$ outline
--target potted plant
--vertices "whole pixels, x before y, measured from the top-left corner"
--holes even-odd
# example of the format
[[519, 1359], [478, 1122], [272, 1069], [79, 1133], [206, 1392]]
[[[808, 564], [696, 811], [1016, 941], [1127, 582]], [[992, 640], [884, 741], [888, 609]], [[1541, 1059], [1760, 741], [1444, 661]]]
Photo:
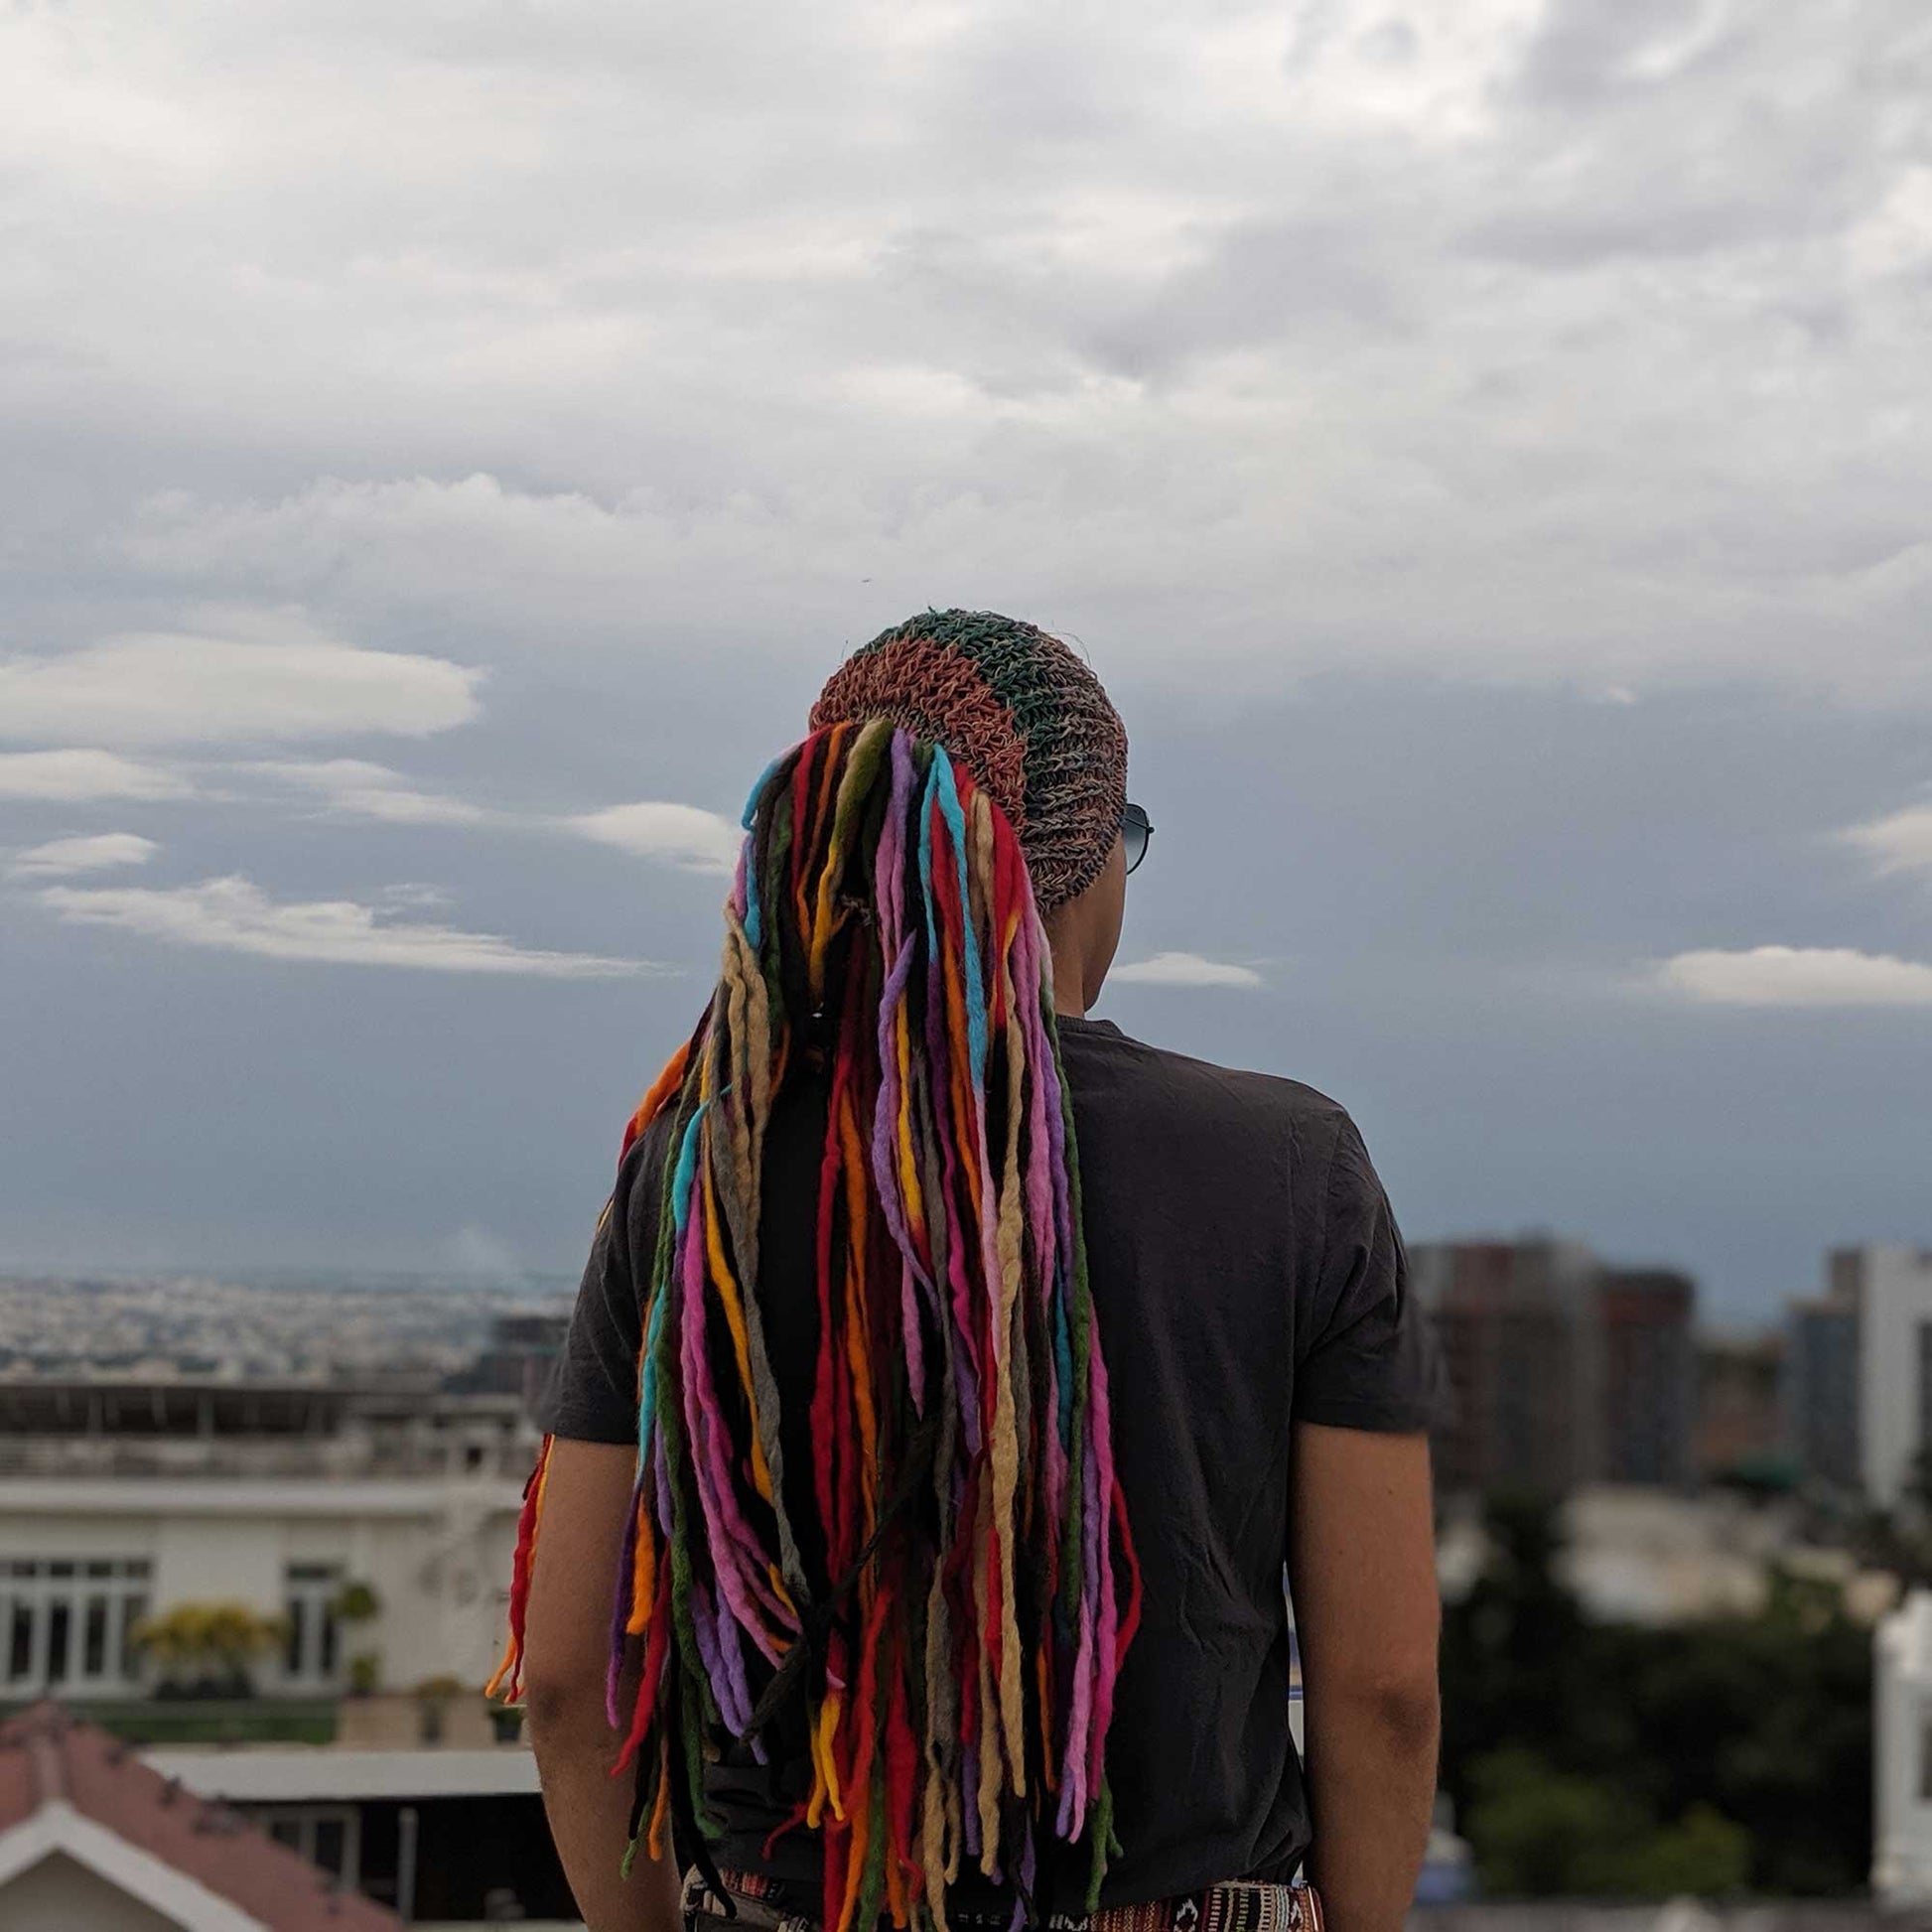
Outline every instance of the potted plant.
[[[371, 1586], [364, 1581], [352, 1580], [345, 1583], [331, 1604], [331, 1612], [337, 1623], [348, 1629], [371, 1622], [380, 1612], [380, 1599]], [[349, 1696], [368, 1697], [379, 1689], [381, 1676], [380, 1653], [371, 1649], [351, 1655], [346, 1664], [346, 1689]]]
[[286, 1639], [286, 1622], [280, 1616], [260, 1614], [241, 1602], [185, 1603], [140, 1621], [134, 1632], [135, 1647], [154, 1661], [160, 1676], [156, 1696], [183, 1698], [249, 1698], [255, 1695], [251, 1665]]
[[441, 1743], [445, 1733], [449, 1709], [456, 1700], [471, 1693], [472, 1687], [456, 1676], [444, 1674], [430, 1678], [418, 1685], [416, 1693], [421, 1721], [421, 1739], [426, 1744]]

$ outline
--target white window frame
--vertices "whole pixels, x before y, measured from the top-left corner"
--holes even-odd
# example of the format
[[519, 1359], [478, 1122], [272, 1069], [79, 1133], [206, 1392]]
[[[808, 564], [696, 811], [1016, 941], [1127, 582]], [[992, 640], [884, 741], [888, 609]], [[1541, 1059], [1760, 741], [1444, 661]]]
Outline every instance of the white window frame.
[[[343, 1891], [360, 1890], [360, 1807], [353, 1805], [305, 1805], [301, 1806], [269, 1806], [248, 1808], [256, 1823], [277, 1842], [297, 1852], [305, 1861], [323, 1870]], [[343, 1833], [343, 1864], [336, 1872], [319, 1865], [316, 1855], [319, 1829], [328, 1824], [341, 1825]]]
[[[23, 1700], [53, 1693], [66, 1697], [111, 1697], [141, 1690], [142, 1667], [132, 1642], [134, 1624], [152, 1611], [152, 1563], [146, 1558], [91, 1553], [57, 1557], [0, 1556], [0, 1698]], [[58, 1678], [51, 1675], [54, 1625], [58, 1610], [67, 1612], [64, 1669]], [[100, 1668], [89, 1670], [87, 1657], [89, 1621], [96, 1606], [102, 1612]], [[15, 1619], [24, 1611], [28, 1636], [24, 1669], [15, 1673]]]
[[[339, 1688], [344, 1678], [344, 1630], [333, 1608], [345, 1586], [345, 1570], [340, 1562], [291, 1562], [284, 1567], [283, 1609], [290, 1621], [289, 1636], [282, 1649], [282, 1681], [286, 1687], [328, 1692]], [[290, 1646], [298, 1652], [291, 1662]]]

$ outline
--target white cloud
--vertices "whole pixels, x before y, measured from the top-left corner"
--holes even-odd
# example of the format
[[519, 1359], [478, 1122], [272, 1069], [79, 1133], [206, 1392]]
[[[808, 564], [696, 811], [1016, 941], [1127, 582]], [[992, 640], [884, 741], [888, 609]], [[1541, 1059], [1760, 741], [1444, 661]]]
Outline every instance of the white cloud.
[[740, 828], [718, 814], [679, 803], [648, 801], [614, 806], [566, 821], [570, 828], [591, 839], [634, 855], [664, 860], [692, 871], [725, 874], [734, 872], [744, 836]]
[[[9, 504], [67, 553], [236, 598], [295, 597], [348, 620], [444, 625], [468, 658], [600, 651], [598, 682], [646, 678], [650, 654], [722, 632], [813, 659], [936, 597], [1015, 607], [1086, 636], [1109, 665], [1270, 687], [1337, 666], [1652, 690], [1725, 679], [1932, 701], [1921, 623], [1932, 560], [1914, 505], [1932, 485], [1919, 310], [1932, 171], [1913, 116], [1923, 77], [1911, 0], [1765, 9], [1582, 0], [1315, 0], [1191, 10], [1121, 0], [1104, 41], [1055, 10], [844, 0], [762, 22], [755, 54], [722, 12], [653, 35], [610, 0], [474, 22], [457, 60], [407, 10], [279, 1], [187, 23], [101, 0], [97, 42], [35, 19], [13, 24], [0, 88], [0, 167], [14, 164], [7, 351], [26, 425]], [[64, 433], [129, 478], [125, 496], [39, 488], [34, 454]]]
[[1932, 803], [1908, 807], [1882, 818], [1848, 829], [1843, 838], [1868, 854], [1880, 876], [1907, 871], [1932, 870]]
[[1700, 950], [1683, 952], [1661, 963], [1656, 977], [1667, 988], [1707, 1002], [1763, 1007], [1932, 1007], [1932, 964], [1845, 948], [1802, 948], [1770, 944], [1746, 950]]
[[154, 841], [126, 832], [57, 839], [19, 853], [11, 870], [22, 877], [59, 877], [144, 864], [160, 849]]
[[360, 733], [420, 736], [464, 723], [477, 714], [476, 687], [483, 673], [439, 658], [361, 648], [315, 636], [289, 641], [178, 632], [127, 634], [59, 654], [26, 655], [0, 661], [0, 735], [12, 740], [147, 745], [304, 739]]
[[493, 815], [483, 808], [454, 796], [418, 789], [404, 775], [379, 764], [356, 759], [337, 759], [318, 760], [257, 761], [241, 768], [317, 795], [331, 812], [397, 824], [468, 825], [482, 823]]
[[587, 954], [523, 948], [501, 937], [424, 923], [386, 922], [378, 909], [352, 900], [275, 901], [244, 877], [231, 876], [174, 889], [93, 889], [51, 887], [40, 890], [39, 899], [68, 922], [113, 927], [172, 943], [285, 960], [384, 966], [477, 975], [514, 975], [573, 980], [613, 978], [649, 970], [642, 962]]
[[1250, 968], [1235, 963], [1216, 961], [1188, 951], [1164, 951], [1146, 960], [1114, 967], [1109, 977], [1116, 982], [1154, 986], [1257, 988], [1266, 984], [1261, 975]]
[[76, 802], [95, 800], [155, 800], [192, 796], [195, 787], [184, 775], [171, 769], [94, 748], [0, 754], [0, 798]]

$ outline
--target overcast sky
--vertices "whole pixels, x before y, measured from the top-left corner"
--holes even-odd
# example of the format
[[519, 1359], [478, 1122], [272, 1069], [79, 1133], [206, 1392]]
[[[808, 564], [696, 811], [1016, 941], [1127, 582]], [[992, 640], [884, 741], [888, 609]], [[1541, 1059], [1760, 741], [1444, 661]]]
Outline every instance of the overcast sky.
[[1813, 1284], [1830, 1243], [1932, 1238], [1932, 19], [1920, 0], [1396, 0], [1076, 7], [845, 0], [805, 7], [263, 0], [249, 6], [28, 2], [0, 23], [0, 1265], [573, 1269], [585, 1248], [626, 1111], [706, 995], [738, 804], [845, 648], [927, 603], [1006, 609], [1079, 641], [1129, 717], [1136, 795], [1159, 827], [1105, 1013], [1150, 1039], [1310, 1079], [1357, 1114], [1411, 1239], [1540, 1226], [1696, 1273], [1718, 1318], [1749, 1318]]

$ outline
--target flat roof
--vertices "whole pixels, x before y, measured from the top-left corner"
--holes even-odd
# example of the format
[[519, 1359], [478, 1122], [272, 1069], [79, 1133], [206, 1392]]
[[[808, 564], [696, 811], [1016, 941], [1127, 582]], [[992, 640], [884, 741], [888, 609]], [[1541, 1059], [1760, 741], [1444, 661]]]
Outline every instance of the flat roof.
[[509, 1477], [357, 1479], [350, 1477], [231, 1478], [211, 1475], [205, 1477], [52, 1477], [10, 1478], [0, 1485], [0, 1520], [19, 1515], [189, 1517], [371, 1516], [405, 1518], [438, 1515], [451, 1506], [482, 1506], [486, 1513], [514, 1513], [521, 1507], [522, 1481]]
[[389, 1799], [407, 1800], [532, 1794], [539, 1792], [536, 1761], [528, 1746], [356, 1748], [277, 1744], [271, 1745], [172, 1745], [142, 1751], [143, 1762], [200, 1797], [236, 1803], [329, 1802]]

